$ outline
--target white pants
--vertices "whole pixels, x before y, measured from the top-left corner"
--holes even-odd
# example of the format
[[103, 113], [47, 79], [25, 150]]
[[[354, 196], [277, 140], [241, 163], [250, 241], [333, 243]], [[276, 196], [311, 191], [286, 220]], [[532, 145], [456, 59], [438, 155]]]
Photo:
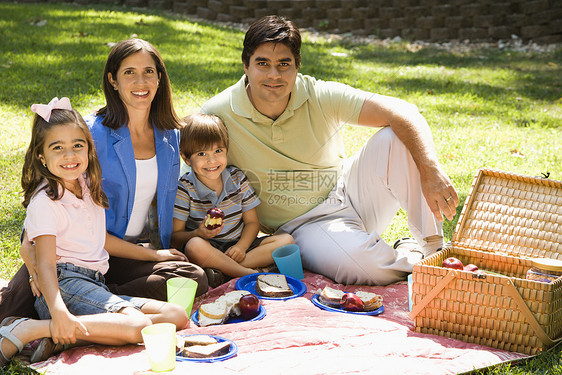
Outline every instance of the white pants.
[[442, 235], [442, 224], [435, 219], [422, 193], [419, 172], [410, 153], [390, 128], [386, 126], [369, 139], [362, 149], [346, 162], [337, 185], [322, 204], [282, 226], [278, 231], [292, 234], [300, 248], [304, 267], [310, 271], [324, 275], [342, 284], [385, 285], [404, 279], [408, 273], [412, 272], [413, 264], [420, 259], [420, 254], [407, 252], [400, 254], [378, 236], [388, 227], [400, 207], [407, 212], [409, 229], [420, 245], [426, 243], [423, 239], [433, 235]]

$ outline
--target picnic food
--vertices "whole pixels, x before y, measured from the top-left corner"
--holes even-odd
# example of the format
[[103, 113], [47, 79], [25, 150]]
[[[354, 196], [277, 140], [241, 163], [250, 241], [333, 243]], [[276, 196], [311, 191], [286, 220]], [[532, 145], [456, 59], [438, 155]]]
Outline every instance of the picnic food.
[[213, 302], [204, 304], [201, 305], [199, 309], [199, 325], [202, 326], [221, 324], [228, 320], [229, 316], [241, 316], [242, 314], [241, 308], [239, 302], [242, 297], [250, 293], [244, 290], [236, 290], [225, 294]]
[[213, 337], [208, 335], [202, 334], [196, 334], [198, 335], [193, 335], [182, 337], [184, 343], [184, 347], [192, 346], [197, 345], [208, 345], [217, 343], [217, 340]]
[[548, 283], [550, 283], [556, 280], [562, 276], [562, 261], [554, 259], [542, 258], [536, 258], [532, 260], [532, 267], [527, 271], [526, 275], [526, 279]]
[[319, 295], [319, 300], [327, 306], [338, 307], [340, 306], [341, 302], [344, 292], [340, 290], [334, 289], [326, 286], [321, 292]]
[[354, 293], [346, 293], [342, 295], [341, 302], [340, 304], [343, 309], [349, 311], [364, 311], [364, 304], [362, 300]]
[[458, 259], [454, 257], [449, 257], [444, 260], [442, 264], [442, 267], [454, 269], [464, 270], [464, 267], [461, 261]]
[[467, 264], [469, 265], [464, 266], [464, 270], [467, 271], [474, 272], [479, 270], [479, 269], [476, 265], [472, 264]]
[[285, 297], [294, 295], [294, 292], [290, 288], [288, 284], [285, 276], [281, 274], [261, 274], [263, 275], [258, 275], [255, 288], [257, 293], [262, 296], [278, 298], [279, 297]]
[[[324, 304], [331, 307], [338, 307], [350, 311], [370, 311], [378, 309], [382, 306], [383, 298], [379, 294], [363, 291], [358, 291], [354, 293], [346, 293], [340, 290], [328, 287], [325, 287], [318, 296], [319, 300]], [[362, 305], [356, 299], [360, 299], [363, 305], [363, 308], [359, 310], [358, 306]], [[345, 295], [349, 295], [344, 299]]]
[[246, 294], [241, 297], [239, 301], [239, 306], [241, 313], [242, 319], [247, 320], [251, 319], [255, 317], [259, 314], [260, 304], [259, 298], [252, 294]]
[[186, 336], [176, 335], [176, 352], [182, 352], [185, 347], [197, 345], [208, 345], [213, 344], [218, 342], [214, 337], [208, 335], [202, 334], [198, 334], [194, 335]]
[[364, 311], [370, 311], [375, 310], [381, 307], [383, 303], [383, 297], [375, 293], [368, 292], [364, 291], [358, 291], [354, 293], [363, 301], [364, 307]]
[[185, 347], [182, 351], [181, 355], [185, 357], [196, 358], [204, 358], [217, 357], [226, 354], [230, 349], [231, 343], [228, 341], [218, 342], [217, 343], [215, 339], [215, 343], [195, 345]]
[[213, 207], [207, 211], [207, 213], [205, 221], [205, 227], [208, 229], [212, 230], [217, 228], [221, 226], [224, 216], [224, 212], [220, 209], [217, 207]]

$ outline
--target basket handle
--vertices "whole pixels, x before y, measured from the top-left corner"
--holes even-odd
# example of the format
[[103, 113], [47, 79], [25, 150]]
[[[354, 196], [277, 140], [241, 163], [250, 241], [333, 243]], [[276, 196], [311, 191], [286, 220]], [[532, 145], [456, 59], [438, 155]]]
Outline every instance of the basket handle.
[[530, 309], [521, 296], [511, 279], [507, 278], [505, 282], [506, 287], [505, 289], [507, 293], [515, 302], [519, 309], [527, 319], [528, 322], [534, 330], [537, 336], [541, 341], [546, 348], [562, 340], [562, 337], [555, 340], [552, 340], [546, 333], [543, 329]]
[[411, 312], [407, 315], [411, 318], [410, 319], [414, 320], [417, 315], [423, 310], [428, 303], [432, 300], [457, 276], [458, 272], [456, 271], [449, 271], [447, 275], [440, 280], [435, 286], [419, 303], [414, 305]]

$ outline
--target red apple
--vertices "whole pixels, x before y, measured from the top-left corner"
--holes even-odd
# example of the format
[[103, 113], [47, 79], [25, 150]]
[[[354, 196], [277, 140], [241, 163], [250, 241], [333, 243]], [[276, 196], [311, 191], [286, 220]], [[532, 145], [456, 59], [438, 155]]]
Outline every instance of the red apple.
[[213, 207], [207, 211], [207, 215], [205, 221], [205, 227], [208, 229], [212, 230], [217, 228], [221, 226], [222, 225], [222, 221], [224, 217], [224, 212], [220, 209], [217, 207]]
[[478, 271], [479, 268], [475, 265], [473, 264], [469, 264], [465, 266], [464, 265], [464, 270], [467, 271], [473, 272]]
[[239, 301], [239, 305], [242, 319], [247, 320], [253, 319], [259, 314], [260, 304], [258, 297], [253, 294], [246, 294], [241, 297]]
[[363, 302], [356, 294], [352, 293], [345, 293], [342, 297], [340, 305], [344, 310], [351, 311], [364, 311], [364, 304]]
[[458, 259], [454, 257], [449, 257], [443, 261], [442, 267], [456, 269], [462, 270], [465, 268], [464, 267], [461, 261]]

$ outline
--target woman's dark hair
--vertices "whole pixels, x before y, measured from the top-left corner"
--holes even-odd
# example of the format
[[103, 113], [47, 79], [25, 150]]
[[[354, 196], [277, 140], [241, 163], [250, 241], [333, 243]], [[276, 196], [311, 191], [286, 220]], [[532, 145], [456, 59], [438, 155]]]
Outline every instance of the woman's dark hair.
[[123, 60], [137, 52], [144, 51], [148, 52], [152, 57], [156, 66], [157, 72], [160, 79], [160, 83], [152, 103], [150, 111], [150, 118], [156, 128], [161, 130], [172, 129], [177, 129], [181, 127], [181, 123], [173, 107], [170, 81], [164, 63], [158, 50], [149, 42], [141, 39], [134, 38], [119, 42], [111, 50], [107, 59], [103, 75], [103, 89], [106, 101], [106, 105], [97, 111], [97, 115], [105, 116], [102, 122], [103, 125], [113, 129], [117, 129], [127, 123], [129, 119], [127, 110], [120, 97], [118, 91], [116, 91], [109, 80], [108, 73], [110, 73], [115, 80], [118, 71]]
[[[101, 182], [102, 178], [101, 169], [91, 134], [88, 127], [80, 114], [75, 110], [57, 109], [53, 109], [49, 121], [45, 121], [43, 118], [36, 114], [33, 121], [31, 139], [30, 143], [25, 155], [21, 181], [24, 197], [22, 204], [26, 209], [32, 197], [37, 193], [37, 189], [46, 181], [47, 183], [44, 188], [51, 199], [56, 200], [60, 199], [64, 193], [65, 189], [63, 181], [58, 177], [51, 173], [43, 164], [40, 157], [44, 152], [45, 140], [49, 131], [55, 127], [69, 124], [78, 126], [83, 132], [88, 146], [88, 166], [85, 172], [86, 177], [86, 181], [90, 190], [91, 197], [94, 202], [102, 207], [107, 208], [108, 204], [107, 198], [101, 188]], [[62, 193], [58, 190], [62, 186]]]
[[254, 22], [248, 29], [246, 33], [243, 45], [242, 60], [245, 66], [248, 67], [250, 62], [250, 58], [258, 47], [265, 43], [280, 43], [286, 45], [291, 51], [294, 56], [296, 67], [300, 68], [301, 56], [300, 52], [301, 46], [301, 36], [299, 30], [292, 21], [288, 20], [283, 17], [275, 15], [270, 15], [262, 18]]
[[199, 151], [208, 149], [215, 144], [222, 146], [228, 150], [229, 142], [228, 132], [226, 127], [220, 118], [214, 115], [195, 113], [184, 118], [185, 126], [180, 129], [180, 151], [186, 158], [190, 158], [193, 154]]

